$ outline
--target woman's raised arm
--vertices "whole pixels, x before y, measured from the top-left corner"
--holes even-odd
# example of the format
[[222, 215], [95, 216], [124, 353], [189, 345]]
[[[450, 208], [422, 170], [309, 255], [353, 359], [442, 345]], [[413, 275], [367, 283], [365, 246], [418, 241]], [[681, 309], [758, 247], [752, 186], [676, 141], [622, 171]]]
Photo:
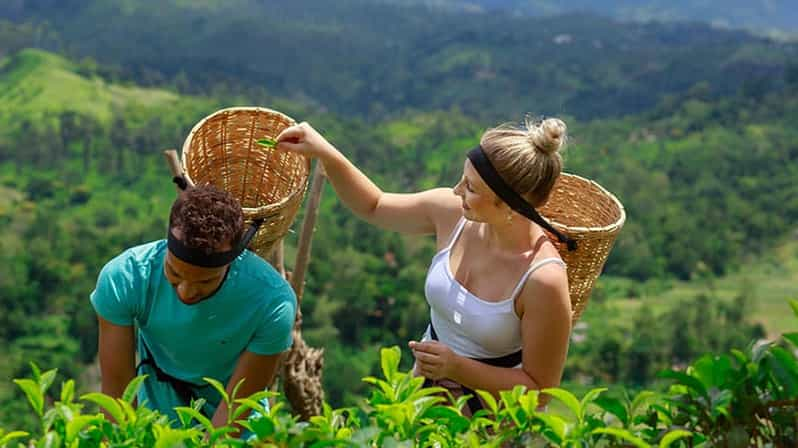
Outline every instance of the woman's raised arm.
[[323, 164], [327, 177], [341, 200], [355, 215], [372, 224], [385, 229], [410, 234], [434, 234], [439, 223], [450, 219], [452, 214], [460, 213], [460, 200], [455, 196], [450, 188], [439, 188], [411, 194], [385, 193], [339, 151], [306, 122], [285, 129], [277, 138], [277, 148], [294, 152], [318, 159]]

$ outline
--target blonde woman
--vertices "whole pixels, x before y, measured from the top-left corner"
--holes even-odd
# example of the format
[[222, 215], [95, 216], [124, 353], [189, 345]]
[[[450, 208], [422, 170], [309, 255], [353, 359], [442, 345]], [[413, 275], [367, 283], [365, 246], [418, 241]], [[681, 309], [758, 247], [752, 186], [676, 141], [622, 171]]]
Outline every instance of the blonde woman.
[[[499, 391], [523, 385], [532, 390], [559, 386], [566, 357], [571, 326], [571, 309], [565, 265], [545, 233], [544, 227], [573, 248], [576, 244], [552, 229], [533, 209], [545, 203], [562, 169], [561, 151], [566, 139], [566, 125], [562, 120], [550, 118], [539, 122], [527, 122], [524, 128], [504, 126], [487, 130], [476, 148], [469, 151], [464, 161], [462, 179], [452, 188], [438, 188], [411, 194], [385, 193], [311, 126], [304, 123], [286, 129], [277, 138], [277, 148], [319, 158], [340, 200], [360, 218], [383, 229], [412, 234], [435, 234], [438, 252], [431, 261], [425, 284], [425, 294], [430, 306], [430, 324], [421, 341], [408, 342], [416, 359], [415, 372], [425, 377], [432, 383], [449, 388], [456, 396], [477, 389], [485, 390], [497, 396]], [[469, 400], [467, 414], [473, 413], [484, 405], [475, 397]]]

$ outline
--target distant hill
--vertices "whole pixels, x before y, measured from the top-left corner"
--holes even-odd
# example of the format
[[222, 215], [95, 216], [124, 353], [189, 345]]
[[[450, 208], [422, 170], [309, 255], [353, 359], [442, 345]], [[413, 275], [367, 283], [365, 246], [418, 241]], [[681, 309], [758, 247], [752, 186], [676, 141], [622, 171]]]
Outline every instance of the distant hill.
[[175, 93], [164, 90], [110, 84], [97, 77], [91, 77], [87, 67], [69, 61], [57, 55], [34, 49], [26, 49], [0, 61], [0, 122], [8, 123], [25, 119], [38, 120], [45, 116], [69, 111], [93, 117], [102, 123], [109, 123], [114, 111], [120, 112], [131, 108], [150, 109], [166, 107], [177, 104], [181, 99]]
[[681, 93], [700, 82], [706, 82], [713, 98], [734, 93], [750, 80], [767, 79], [768, 88], [779, 89], [785, 67], [798, 58], [796, 48], [735, 31], [720, 31], [701, 24], [623, 24], [597, 15], [573, 14], [556, 18], [512, 17], [506, 14], [479, 14], [365, 0], [271, 2], [244, 0], [190, 2], [182, 0], [19, 0], [0, 3], [0, 17], [50, 26], [56, 37], [36, 44], [45, 48], [64, 51], [76, 59], [92, 57], [105, 66], [117, 66], [123, 78], [144, 85], [174, 84], [187, 93], [204, 94], [221, 84], [243, 93], [255, 88], [342, 115], [364, 117], [372, 120], [401, 115], [406, 110], [459, 110], [470, 116], [493, 121], [514, 119], [526, 112], [573, 116], [584, 119], [635, 114], [655, 106], [665, 95]]
[[591, 12], [623, 20], [648, 21], [673, 21], [702, 22], [721, 27], [743, 28], [765, 32], [788, 33], [798, 36], [798, 5], [792, 0], [709, 0], [701, 1], [679, 0], [575, 0], [564, 1], [543, 0], [429, 0], [427, 3], [448, 6], [453, 6], [466, 11], [501, 11], [532, 16], [551, 15], [576, 12]]

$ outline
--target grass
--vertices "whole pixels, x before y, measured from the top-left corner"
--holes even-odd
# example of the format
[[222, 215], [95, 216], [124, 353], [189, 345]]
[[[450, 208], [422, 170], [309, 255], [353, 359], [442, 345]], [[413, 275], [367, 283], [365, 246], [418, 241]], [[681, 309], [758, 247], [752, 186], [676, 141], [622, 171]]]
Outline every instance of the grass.
[[177, 108], [178, 104], [193, 100], [166, 90], [109, 84], [97, 77], [87, 77], [80, 73], [77, 65], [57, 55], [36, 49], [26, 49], [0, 61], [0, 123], [4, 123], [4, 132], [10, 132], [24, 120], [39, 121], [50, 115], [71, 111], [90, 116], [105, 125], [109, 124], [114, 112], [135, 109], [155, 110], [156, 109]]
[[[752, 297], [752, 309], [750, 320], [762, 323], [770, 337], [775, 337], [784, 332], [798, 330], [795, 326], [795, 319], [786, 299], [798, 299], [798, 239], [793, 238], [774, 248], [763, 255], [744, 264], [735, 272], [716, 278], [705, 278], [681, 282], [673, 282], [664, 286], [639, 289], [640, 293], [638, 297], [618, 297], [610, 294], [610, 301], [619, 308], [618, 316], [628, 316], [643, 306], [652, 308], [656, 312], [667, 309], [667, 304], [684, 299], [692, 298], [702, 293], [729, 300], [745, 291]], [[604, 281], [618, 289], [627, 289], [632, 285], [621, 279], [608, 279]]]

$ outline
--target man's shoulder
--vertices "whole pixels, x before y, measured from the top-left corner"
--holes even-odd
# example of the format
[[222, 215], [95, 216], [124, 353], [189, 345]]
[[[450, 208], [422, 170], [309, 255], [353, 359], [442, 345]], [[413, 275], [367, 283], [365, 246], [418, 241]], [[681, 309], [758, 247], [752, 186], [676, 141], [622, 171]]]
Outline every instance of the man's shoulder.
[[123, 273], [136, 274], [145, 273], [154, 262], [158, 262], [159, 258], [164, 256], [165, 240], [159, 240], [132, 247], [125, 250], [112, 259], [104, 266], [103, 271], [109, 274], [114, 273]]
[[243, 287], [261, 292], [260, 296], [267, 298], [272, 300], [276, 298], [286, 298], [293, 295], [293, 291], [290, 285], [272, 265], [251, 251], [247, 251], [237, 260], [239, 273], [239, 281]]

